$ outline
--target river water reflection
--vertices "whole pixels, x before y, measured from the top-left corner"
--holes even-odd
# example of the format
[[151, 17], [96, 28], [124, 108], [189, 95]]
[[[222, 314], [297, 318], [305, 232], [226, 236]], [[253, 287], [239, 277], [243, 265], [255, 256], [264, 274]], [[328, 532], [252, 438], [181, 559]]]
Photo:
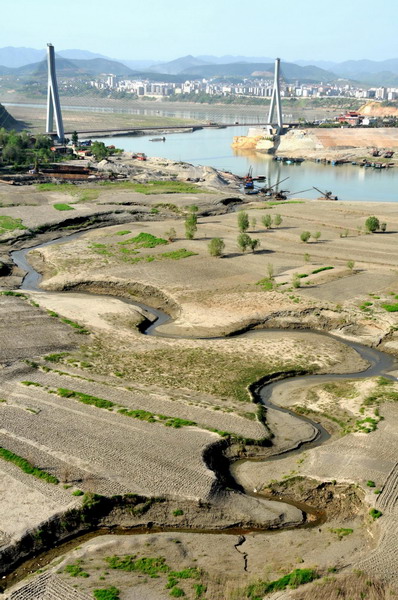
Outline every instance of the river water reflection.
[[[154, 156], [201, 165], [212, 166], [218, 169], [228, 170], [238, 175], [244, 175], [252, 165], [254, 175], [265, 175], [272, 184], [289, 176], [287, 181], [282, 184], [282, 188], [295, 192], [299, 192], [315, 186], [323, 190], [330, 190], [342, 200], [353, 201], [393, 202], [398, 201], [398, 167], [379, 171], [370, 168], [366, 169], [351, 165], [333, 166], [307, 161], [299, 165], [286, 165], [273, 160], [270, 156], [247, 150], [232, 150], [231, 145], [234, 136], [247, 135], [247, 127], [237, 127], [222, 129], [205, 129], [190, 133], [165, 134], [166, 142], [153, 142], [149, 140], [159, 134], [137, 137], [123, 136], [108, 138], [98, 138], [102, 141], [123, 148], [127, 151], [144, 152], [149, 156]], [[296, 197], [314, 198], [319, 196], [319, 192], [313, 191], [295, 194]]]

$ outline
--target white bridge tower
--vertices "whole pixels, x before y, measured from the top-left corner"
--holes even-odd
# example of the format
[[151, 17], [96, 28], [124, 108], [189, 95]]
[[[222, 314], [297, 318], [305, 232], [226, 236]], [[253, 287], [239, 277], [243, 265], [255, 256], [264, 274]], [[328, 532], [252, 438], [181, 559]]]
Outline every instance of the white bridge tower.
[[53, 134], [53, 120], [55, 115], [57, 137], [60, 142], [64, 142], [64, 129], [58, 91], [58, 88], [56, 75], [54, 47], [50, 42], [47, 45], [48, 75], [47, 113], [46, 126], [46, 132], [49, 134]]
[[280, 58], [276, 58], [275, 62], [274, 79], [274, 83], [269, 113], [268, 121], [271, 127], [273, 123], [274, 113], [276, 107], [277, 133], [278, 134], [282, 133], [283, 127], [282, 116], [282, 112], [280, 90]]

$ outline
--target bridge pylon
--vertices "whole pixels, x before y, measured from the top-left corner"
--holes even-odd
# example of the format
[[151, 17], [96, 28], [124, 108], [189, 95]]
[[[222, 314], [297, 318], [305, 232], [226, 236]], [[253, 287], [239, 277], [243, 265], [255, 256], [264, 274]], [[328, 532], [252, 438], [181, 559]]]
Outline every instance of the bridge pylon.
[[64, 129], [61, 110], [56, 74], [54, 46], [48, 42], [47, 47], [48, 77], [47, 110], [46, 129], [46, 133], [52, 135], [54, 134], [53, 129], [53, 121], [55, 115], [56, 131], [58, 140], [63, 143], [65, 138], [64, 133]]
[[274, 79], [273, 91], [272, 94], [268, 120], [268, 121], [272, 127], [274, 116], [275, 109], [276, 107], [277, 134], [281, 134], [283, 130], [282, 113], [281, 98], [280, 91], [280, 58], [276, 58], [275, 62]]

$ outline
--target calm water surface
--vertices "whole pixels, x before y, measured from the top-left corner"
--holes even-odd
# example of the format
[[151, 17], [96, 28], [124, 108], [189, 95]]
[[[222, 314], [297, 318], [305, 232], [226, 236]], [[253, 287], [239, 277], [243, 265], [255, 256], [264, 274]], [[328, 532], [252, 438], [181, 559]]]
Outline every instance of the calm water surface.
[[398, 201], [398, 167], [380, 171], [349, 165], [334, 166], [306, 161], [300, 165], [285, 165], [274, 160], [269, 156], [246, 150], [232, 150], [231, 145], [234, 136], [247, 135], [247, 127], [234, 127], [225, 129], [207, 129], [189, 133], [165, 134], [166, 142], [151, 142], [150, 139], [164, 134], [154, 134], [136, 137], [124, 136], [98, 139], [108, 145], [113, 144], [128, 151], [145, 152], [149, 157], [153, 156], [200, 165], [212, 166], [218, 169], [228, 170], [238, 175], [244, 175], [252, 165], [254, 175], [265, 175], [272, 184], [288, 177], [281, 187], [295, 193], [296, 197], [316, 198], [320, 194], [314, 190], [303, 193], [297, 193], [315, 186], [323, 190], [330, 190], [342, 200], [353, 201], [393, 202]]

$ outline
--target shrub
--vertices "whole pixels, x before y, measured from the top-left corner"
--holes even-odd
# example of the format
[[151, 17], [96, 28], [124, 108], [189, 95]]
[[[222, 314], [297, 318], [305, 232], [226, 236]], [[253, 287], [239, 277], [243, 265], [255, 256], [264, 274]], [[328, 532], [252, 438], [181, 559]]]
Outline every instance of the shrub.
[[300, 238], [302, 242], [307, 243], [309, 240], [311, 236], [311, 233], [308, 231], [304, 231], [300, 233]]
[[283, 220], [280, 214], [275, 214], [273, 222], [273, 224], [277, 227], [281, 225]]
[[225, 246], [225, 244], [222, 238], [216, 237], [211, 240], [208, 245], [209, 254], [214, 257], [221, 257], [223, 253]]
[[355, 261], [351, 260], [347, 261], [347, 266], [352, 272], [353, 270], [355, 265]]
[[375, 482], [371, 480], [368, 480], [366, 485], [369, 487], [373, 487], [371, 488], [375, 487]]
[[197, 217], [196, 213], [192, 212], [186, 217], [185, 222], [185, 230], [186, 238], [190, 240], [192, 240], [194, 237], [197, 230]]
[[261, 221], [265, 228], [267, 229], [271, 228], [272, 224], [272, 219], [271, 215], [267, 214], [262, 217]]
[[242, 252], [245, 252], [248, 247], [251, 247], [251, 239], [249, 235], [245, 233], [241, 233], [238, 237], [237, 239], [237, 243], [239, 248]]
[[375, 216], [371, 216], [366, 219], [365, 223], [365, 227], [367, 231], [373, 233], [379, 229], [380, 227], [379, 219]]
[[259, 246], [260, 248], [261, 243], [259, 239], [252, 239], [251, 237], [249, 245], [253, 253]]
[[93, 592], [95, 600], [119, 600], [120, 598], [120, 590], [113, 586], [109, 588], [97, 589], [93, 591]]
[[181, 509], [177, 509], [173, 511], [173, 515], [176, 516], [180, 516], [184, 514], [184, 511]]
[[237, 217], [238, 224], [238, 228], [241, 233], [243, 233], [247, 231], [249, 227], [249, 219], [248, 215], [246, 211], [239, 211]]
[[369, 513], [373, 520], [375, 520], [381, 517], [383, 513], [377, 509], [373, 508], [371, 509], [370, 509]]
[[295, 272], [292, 276], [292, 284], [294, 288], [300, 288], [301, 284], [301, 279], [300, 274], [296, 273]]
[[307, 253], [305, 253], [304, 256], [304, 260], [307, 264], [310, 260], [310, 255]]
[[318, 231], [312, 234], [311, 233], [311, 237], [316, 241], [320, 241], [319, 240], [321, 236], [321, 232]]
[[385, 232], [387, 227], [387, 224], [384, 222], [383, 221], [380, 225], [380, 230], [381, 232]]
[[398, 312], [398, 303], [394, 304], [382, 304], [382, 306], [386, 311], [391, 312]]
[[251, 221], [251, 228], [254, 230], [256, 227], [257, 221], [256, 217], [252, 217], [250, 223]]
[[170, 592], [170, 596], [173, 597], [184, 597], [185, 595], [185, 593], [181, 588], [177, 587], [173, 587]]

